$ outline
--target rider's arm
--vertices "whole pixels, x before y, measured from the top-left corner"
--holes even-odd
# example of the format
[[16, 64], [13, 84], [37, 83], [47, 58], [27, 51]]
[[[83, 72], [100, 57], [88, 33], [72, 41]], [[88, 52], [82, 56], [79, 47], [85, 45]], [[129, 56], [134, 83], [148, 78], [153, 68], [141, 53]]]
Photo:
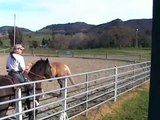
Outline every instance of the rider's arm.
[[18, 54], [18, 58], [17, 58], [19, 62], [19, 70], [23, 72], [24, 72], [25, 68], [25, 64], [23, 56], [19, 55]]

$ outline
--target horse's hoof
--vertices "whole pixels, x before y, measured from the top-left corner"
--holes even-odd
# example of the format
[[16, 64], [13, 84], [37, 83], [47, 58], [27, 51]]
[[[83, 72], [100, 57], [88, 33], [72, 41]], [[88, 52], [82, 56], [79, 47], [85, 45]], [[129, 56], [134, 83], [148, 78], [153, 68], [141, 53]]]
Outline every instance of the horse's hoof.
[[[25, 106], [24, 109], [24, 111], [28, 110], [27, 106]], [[26, 117], [28, 115], [30, 114], [27, 112], [25, 112]]]
[[58, 99], [59, 98], [62, 97], [62, 94], [57, 94]]

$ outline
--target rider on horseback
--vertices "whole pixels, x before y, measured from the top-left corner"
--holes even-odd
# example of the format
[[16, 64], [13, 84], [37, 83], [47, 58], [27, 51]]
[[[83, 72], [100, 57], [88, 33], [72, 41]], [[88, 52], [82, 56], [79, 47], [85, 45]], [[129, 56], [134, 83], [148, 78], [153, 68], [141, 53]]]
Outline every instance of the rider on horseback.
[[[30, 81], [24, 77], [23, 73], [25, 72], [25, 64], [24, 59], [22, 55], [24, 48], [21, 44], [16, 44], [13, 48], [13, 50], [8, 57], [7, 60], [6, 68], [7, 68], [8, 75], [15, 77], [17, 81], [18, 80], [21, 84], [22, 83]], [[33, 95], [33, 89], [29, 89], [29, 95]], [[33, 100], [33, 98], [30, 98], [30, 100]], [[37, 105], [39, 104], [36, 100]], [[31, 88], [31, 84], [29, 87]]]

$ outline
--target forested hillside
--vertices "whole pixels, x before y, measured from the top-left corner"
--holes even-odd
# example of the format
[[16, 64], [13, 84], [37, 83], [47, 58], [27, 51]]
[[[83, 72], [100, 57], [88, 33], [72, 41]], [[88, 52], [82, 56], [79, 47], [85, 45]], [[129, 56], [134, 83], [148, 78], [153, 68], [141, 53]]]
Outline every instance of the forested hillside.
[[[17, 41], [20, 41], [30, 46], [35, 48], [41, 46], [58, 49], [78, 49], [99, 48], [108, 48], [113, 47], [111, 48], [132, 47], [151, 47], [151, 37], [152, 23], [152, 19], [138, 19], [134, 20], [122, 21], [121, 19], [117, 19], [106, 23], [105, 23], [98, 25], [92, 25], [82, 22], [71, 23], [63, 24], [55, 24], [49, 25], [35, 32], [29, 30], [24, 28], [19, 28], [22, 33], [23, 33], [23, 37], [17, 37]], [[4, 26], [0, 28], [1, 35], [6, 33], [11, 29], [13, 29], [13, 27], [9, 26]], [[34, 40], [35, 36], [42, 36], [38, 38], [40, 39], [35, 39]], [[25, 42], [26, 39], [29, 42]], [[47, 35], [49, 37], [44, 37]], [[18, 39], [22, 39], [23, 40], [18, 40]], [[1, 39], [0, 37], [0, 41], [2, 41]]]

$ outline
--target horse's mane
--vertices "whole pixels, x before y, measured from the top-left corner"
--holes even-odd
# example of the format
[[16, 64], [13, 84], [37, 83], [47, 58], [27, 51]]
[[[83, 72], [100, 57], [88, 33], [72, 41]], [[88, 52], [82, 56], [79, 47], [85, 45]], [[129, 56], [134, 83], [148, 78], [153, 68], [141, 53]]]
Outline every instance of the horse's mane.
[[29, 63], [26, 65], [25, 72], [29, 73], [30, 70], [34, 64], [35, 63], [30, 62], [32, 63]]
[[40, 69], [44, 68], [46, 64], [46, 60], [41, 59], [39, 60], [35, 63], [33, 64], [30, 70], [33, 70]]
[[46, 60], [41, 59], [39, 60], [38, 61], [34, 63], [32, 62], [27, 64], [26, 67], [25, 71], [26, 71], [28, 74], [30, 70], [34, 68], [34, 69], [37, 68], [46, 67], [44, 66], [46, 62]]

